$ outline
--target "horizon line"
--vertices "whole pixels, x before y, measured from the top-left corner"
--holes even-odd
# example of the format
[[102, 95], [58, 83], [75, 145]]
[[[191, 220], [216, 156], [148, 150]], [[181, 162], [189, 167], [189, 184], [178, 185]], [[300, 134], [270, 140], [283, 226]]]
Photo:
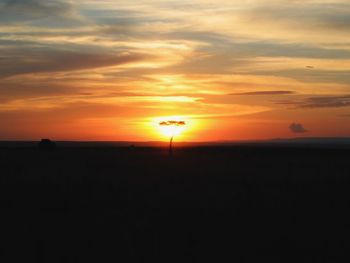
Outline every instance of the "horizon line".
[[[201, 144], [206, 143], [241, 143], [248, 142], [246, 143], [253, 142], [268, 142], [282, 140], [340, 140], [350, 140], [350, 136], [346, 137], [347, 136], [335, 137], [314, 136], [312, 137], [279, 137], [264, 139], [251, 139], [237, 140], [233, 139], [221, 140], [196, 141], [176, 141], [176, 143], [197, 143]], [[32, 139], [27, 140], [25, 139], [0, 139], [0, 142], [38, 142], [43, 139], [49, 139], [54, 142], [61, 142], [82, 143], [167, 143], [169, 140], [148, 140], [143, 141], [137, 140], [91, 140], [61, 139], [57, 140], [49, 138], [41, 138], [36, 140]]]

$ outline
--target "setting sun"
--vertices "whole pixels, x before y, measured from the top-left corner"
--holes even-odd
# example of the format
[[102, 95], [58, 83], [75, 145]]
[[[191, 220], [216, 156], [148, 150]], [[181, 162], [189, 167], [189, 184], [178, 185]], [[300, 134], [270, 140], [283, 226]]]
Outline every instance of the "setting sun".
[[189, 125], [187, 125], [191, 123], [186, 119], [184, 117], [174, 116], [165, 116], [167, 117], [163, 117], [155, 118], [152, 123], [152, 124], [157, 131], [157, 133], [161, 135], [163, 137], [167, 138], [167, 139], [174, 136], [179, 136], [189, 128]]

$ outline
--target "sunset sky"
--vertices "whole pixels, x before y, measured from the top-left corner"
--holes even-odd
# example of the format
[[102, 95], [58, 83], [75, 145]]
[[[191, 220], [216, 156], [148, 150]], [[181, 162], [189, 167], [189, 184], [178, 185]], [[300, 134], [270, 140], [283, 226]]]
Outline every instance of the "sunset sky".
[[186, 121], [187, 128], [179, 136], [178, 140], [191, 141], [239, 140], [297, 137], [339, 137], [350, 136], [350, 2], [346, 0], [215, 0], [168, 1], [164, 0], [101, 0], [97, 1], [83, 0], [0, 0], [0, 140], [36, 140], [42, 138], [51, 138], [55, 140], [118, 140], [148, 141], [165, 139], [158, 126], [159, 122], [173, 119]]

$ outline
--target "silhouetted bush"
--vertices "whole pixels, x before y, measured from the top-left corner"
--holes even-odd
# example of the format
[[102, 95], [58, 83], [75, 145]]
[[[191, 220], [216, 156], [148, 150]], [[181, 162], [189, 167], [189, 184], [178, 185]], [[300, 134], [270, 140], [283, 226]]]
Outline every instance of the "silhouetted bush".
[[38, 145], [39, 149], [44, 150], [49, 150], [51, 151], [56, 149], [56, 145], [55, 142], [54, 142], [49, 139], [42, 139], [39, 143]]

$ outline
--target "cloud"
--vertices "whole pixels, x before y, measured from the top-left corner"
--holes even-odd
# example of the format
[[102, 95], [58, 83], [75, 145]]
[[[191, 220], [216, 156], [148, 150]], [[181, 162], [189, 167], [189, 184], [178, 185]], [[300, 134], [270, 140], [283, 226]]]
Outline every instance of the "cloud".
[[64, 19], [70, 19], [79, 17], [75, 11], [74, 7], [70, 1], [60, 0], [0, 0], [0, 21], [7, 23], [18, 22], [27, 22], [25, 23], [36, 21], [34, 20], [46, 19], [53, 22], [64, 22]]
[[297, 108], [332, 108], [349, 107], [350, 105], [350, 95], [345, 95], [343, 96], [330, 96], [310, 97], [305, 99], [301, 101], [280, 101], [276, 104], [293, 105]]
[[260, 91], [250, 92], [234, 93], [228, 94], [231, 95], [246, 95], [250, 96], [251, 95], [255, 96], [264, 95], [286, 95], [295, 94], [295, 92], [293, 91], [288, 91], [277, 90], [273, 91]]
[[[289, 78], [297, 80], [302, 82], [317, 83], [333, 83], [349, 85], [350, 83], [350, 70], [342, 69], [335, 70], [330, 67], [322, 69], [323, 70], [315, 69], [311, 70], [307, 68], [296, 68], [290, 67], [289, 69], [285, 69], [281, 70], [277, 69], [251, 71], [251, 74], [260, 75], [271, 75]], [[349, 61], [343, 62], [344, 66], [348, 65]]]
[[22, 74], [34, 73], [55, 72], [70, 71], [88, 69], [111, 66], [116, 66], [145, 60], [151, 57], [151, 55], [136, 53], [127, 53], [123, 52], [115, 53], [110, 52], [100, 53], [96, 53], [85, 51], [63, 50], [37, 49], [28, 50], [24, 49], [6, 49], [4, 55], [0, 61], [0, 77], [7, 77]]
[[182, 126], [186, 124], [185, 121], [176, 121], [170, 120], [168, 121], [163, 121], [159, 123], [159, 125], [164, 126]]
[[289, 129], [294, 133], [303, 133], [307, 132], [307, 131], [303, 126], [302, 124], [298, 123], [293, 123], [289, 125]]
[[4, 103], [4, 104], [17, 99], [24, 99], [46, 97], [53, 96], [69, 96], [71, 97], [79, 94], [81, 87], [76, 87], [62, 83], [54, 83], [53, 81], [45, 82], [35, 82], [31, 80], [15, 81], [7, 81], [3, 78], [0, 82], [0, 104]]
[[[308, 41], [322, 42], [322, 37], [327, 42], [332, 42], [335, 37], [344, 37], [340, 35], [348, 31], [350, 27], [349, 8], [350, 6], [348, 2], [344, 1], [283, 1], [271, 1], [267, 4], [259, 4], [259, 1], [251, 5], [240, 14], [240, 19], [248, 23], [249, 21], [248, 29], [252, 34], [256, 33], [258, 35], [261, 31], [261, 37], [267, 36], [272, 37], [267, 31], [274, 32], [275, 38], [294, 40], [307, 42]], [[301, 40], [309, 35], [308, 39]], [[281, 33], [278, 36], [277, 32]]]
[[306, 99], [306, 100], [299, 105], [299, 107], [304, 108], [332, 108], [345, 107], [350, 106], [350, 95], [346, 95], [348, 96], [340, 96], [320, 97], [314, 97]]

